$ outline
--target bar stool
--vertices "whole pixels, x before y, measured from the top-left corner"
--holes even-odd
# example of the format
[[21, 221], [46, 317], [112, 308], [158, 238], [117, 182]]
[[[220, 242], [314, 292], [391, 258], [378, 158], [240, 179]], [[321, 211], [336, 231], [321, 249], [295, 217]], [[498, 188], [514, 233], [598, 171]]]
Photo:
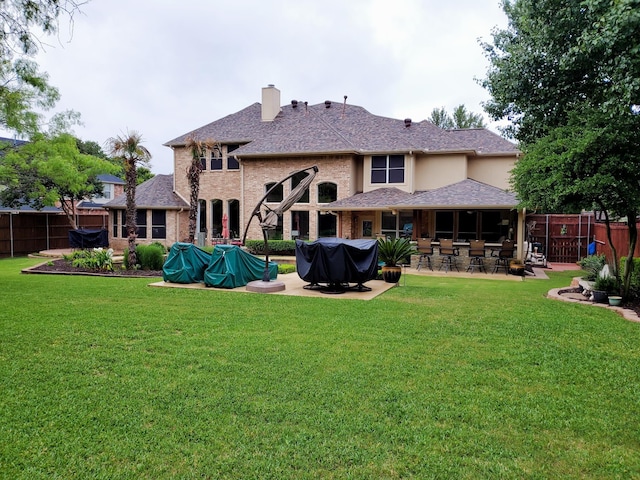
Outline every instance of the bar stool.
[[416, 269], [418, 271], [425, 265], [425, 261], [429, 269], [433, 271], [431, 260], [431, 256], [433, 255], [432, 239], [422, 238], [417, 239], [417, 250], [419, 251], [420, 255]]
[[439, 254], [441, 257], [440, 271], [444, 267], [446, 272], [455, 268], [458, 272], [459, 270], [457, 262], [457, 258], [459, 254], [458, 248], [453, 246], [453, 239], [441, 239], [440, 241]]
[[510, 261], [513, 257], [514, 249], [514, 245], [513, 241], [509, 240], [502, 241], [502, 246], [497, 255], [495, 261], [493, 273], [497, 273], [499, 269], [504, 269], [506, 275], [509, 273], [509, 265]]
[[471, 240], [469, 248], [469, 257], [470, 261], [467, 270], [473, 273], [475, 269], [486, 272], [484, 264], [485, 252], [485, 240]]

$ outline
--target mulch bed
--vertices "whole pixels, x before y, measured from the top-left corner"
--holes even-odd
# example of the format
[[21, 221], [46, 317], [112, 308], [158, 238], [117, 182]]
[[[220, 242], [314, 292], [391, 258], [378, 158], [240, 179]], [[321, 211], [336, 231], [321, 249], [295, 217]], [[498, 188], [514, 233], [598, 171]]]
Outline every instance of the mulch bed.
[[163, 273], [161, 270], [128, 270], [117, 268], [113, 271], [109, 271], [94, 269], [74, 267], [67, 260], [61, 259], [57, 259], [49, 261], [28, 269], [28, 273], [74, 274], [79, 275], [95, 275], [121, 277], [162, 277]]

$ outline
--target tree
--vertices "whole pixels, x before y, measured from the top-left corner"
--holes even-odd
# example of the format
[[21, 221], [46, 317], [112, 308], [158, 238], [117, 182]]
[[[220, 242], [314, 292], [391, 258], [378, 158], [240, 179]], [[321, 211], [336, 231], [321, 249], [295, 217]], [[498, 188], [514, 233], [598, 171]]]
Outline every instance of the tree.
[[[48, 77], [46, 73], [39, 72], [37, 64], [28, 58], [37, 53], [41, 45], [37, 35], [37, 29], [48, 35], [56, 33], [58, 26], [57, 20], [60, 15], [68, 15], [72, 22], [74, 14], [79, 11], [79, 3], [73, 0], [3, 0], [0, 12], [0, 127], [22, 133], [33, 134], [39, 131], [42, 118], [35, 110], [50, 110], [59, 98], [58, 90], [48, 84]], [[54, 131], [59, 132], [55, 123]], [[70, 117], [76, 116], [71, 112]]]
[[484, 128], [485, 126], [484, 121], [481, 114], [476, 114], [472, 112], [468, 112], [466, 108], [463, 104], [459, 104], [454, 110], [452, 115], [449, 115], [444, 107], [433, 109], [429, 118], [429, 121], [439, 127], [445, 129], [457, 129], [480, 128]]
[[198, 140], [192, 137], [186, 138], [186, 148], [191, 151], [192, 156], [192, 160], [187, 169], [187, 177], [189, 181], [190, 189], [189, 231], [188, 241], [192, 244], [195, 240], [195, 235], [196, 231], [199, 194], [199, 182], [202, 169], [202, 163], [201, 158], [206, 155], [207, 150], [212, 150], [215, 143], [211, 140]]
[[128, 238], [128, 262], [129, 268], [134, 268], [137, 263], [136, 252], [137, 223], [136, 218], [137, 213], [136, 204], [137, 167], [141, 165], [148, 165], [151, 158], [151, 154], [142, 144], [142, 136], [137, 132], [131, 131], [122, 136], [113, 137], [107, 140], [108, 148], [111, 156], [118, 158], [121, 162], [124, 169], [125, 175], [126, 213], [126, 227]]
[[3, 158], [0, 168], [0, 183], [7, 187], [0, 192], [0, 203], [15, 208], [25, 205], [38, 209], [48, 206], [59, 205], [65, 213], [72, 228], [77, 229], [75, 207], [77, 202], [90, 197], [102, 191], [102, 185], [96, 176], [113, 171], [113, 165], [106, 160], [82, 153], [78, 150], [75, 139], [71, 135], [65, 134], [51, 138], [40, 134], [33, 141], [17, 147], [5, 146]]
[[[85, 141], [77, 139], [78, 150], [82, 153], [88, 154], [108, 160], [117, 168], [111, 172], [112, 174], [121, 178], [125, 178], [125, 170], [120, 158], [109, 158], [100, 145], [94, 141]], [[138, 166], [136, 170], [136, 181], [138, 185], [154, 177], [154, 175], [148, 167], [142, 166]]]
[[[483, 44], [491, 65], [483, 82], [493, 97], [484, 107], [494, 120], [506, 118], [511, 122], [505, 133], [519, 141], [524, 155], [514, 169], [513, 184], [524, 207], [551, 209], [584, 209], [597, 208], [611, 215], [628, 218], [629, 239], [627, 259], [623, 271], [623, 295], [628, 295], [633, 263], [633, 254], [637, 238], [635, 220], [640, 210], [639, 176], [636, 167], [640, 134], [640, 116], [633, 114], [640, 101], [640, 12], [637, 0], [587, 0], [580, 2], [565, 0], [516, 0], [504, 2], [503, 8], [509, 20], [509, 28], [493, 32], [493, 44]], [[617, 269], [617, 255], [615, 251], [613, 269]]]

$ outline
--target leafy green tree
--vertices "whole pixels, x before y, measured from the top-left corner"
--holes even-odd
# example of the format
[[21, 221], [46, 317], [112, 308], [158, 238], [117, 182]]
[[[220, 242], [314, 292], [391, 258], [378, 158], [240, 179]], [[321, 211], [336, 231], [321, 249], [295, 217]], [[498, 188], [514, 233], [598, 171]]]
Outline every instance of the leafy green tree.
[[110, 138], [107, 142], [109, 150], [110, 156], [120, 159], [122, 165], [125, 173], [126, 217], [125, 221], [128, 238], [128, 265], [132, 268], [137, 264], [136, 251], [137, 224], [136, 219], [137, 212], [136, 203], [137, 167], [150, 164], [151, 155], [147, 148], [142, 145], [143, 138], [138, 132], [130, 131], [124, 135]]
[[[109, 158], [100, 145], [94, 141], [84, 141], [77, 138], [78, 149], [83, 153], [91, 155], [111, 161], [116, 167], [112, 174], [121, 178], [125, 178], [125, 171], [121, 159], [117, 158]], [[148, 167], [142, 166], [139, 165], [136, 170], [136, 180], [138, 185], [154, 177], [154, 175]]]
[[429, 120], [430, 122], [439, 127], [445, 129], [449, 129], [453, 128], [453, 120], [447, 112], [444, 106], [440, 108], [434, 108], [431, 113]]
[[38, 209], [48, 206], [58, 205], [64, 211], [72, 228], [77, 228], [75, 207], [77, 202], [90, 197], [102, 191], [102, 185], [96, 176], [114, 171], [111, 163], [103, 159], [81, 153], [78, 149], [74, 138], [66, 133], [52, 138], [39, 134], [33, 141], [17, 147], [3, 146], [3, 158], [0, 164], [0, 183], [6, 187], [0, 193], [0, 203], [15, 208], [25, 205]]
[[[491, 65], [483, 82], [493, 98], [484, 107], [493, 119], [508, 119], [507, 135], [520, 141], [524, 155], [513, 170], [513, 185], [525, 207], [551, 210], [596, 208], [615, 216], [628, 218], [629, 238], [627, 260], [623, 272], [623, 296], [628, 293], [637, 238], [635, 220], [640, 210], [640, 191], [637, 165], [640, 116], [633, 114], [640, 101], [640, 3], [636, 0], [586, 0], [579, 2], [567, 0], [515, 0], [504, 2], [503, 7], [509, 21], [509, 28], [493, 32], [493, 42], [483, 44]], [[617, 266], [617, 254], [614, 249], [614, 270]]]
[[[58, 26], [57, 20], [60, 15], [68, 15], [73, 21], [73, 15], [78, 11], [79, 3], [73, 0], [3, 0], [0, 10], [0, 127], [22, 134], [33, 134], [41, 129], [42, 117], [36, 110], [50, 110], [59, 98], [59, 91], [48, 84], [47, 73], [39, 72], [37, 64], [28, 58], [37, 53], [41, 45], [38, 35], [38, 30], [48, 35], [56, 33]], [[76, 120], [77, 113], [69, 112], [53, 119], [51, 132], [59, 134], [61, 125], [65, 125], [70, 119]]]
[[444, 129], [457, 129], [480, 128], [484, 128], [485, 124], [482, 115], [467, 111], [466, 107], [462, 104], [459, 104], [454, 110], [452, 115], [449, 115], [444, 107], [433, 109], [429, 118], [430, 122]]

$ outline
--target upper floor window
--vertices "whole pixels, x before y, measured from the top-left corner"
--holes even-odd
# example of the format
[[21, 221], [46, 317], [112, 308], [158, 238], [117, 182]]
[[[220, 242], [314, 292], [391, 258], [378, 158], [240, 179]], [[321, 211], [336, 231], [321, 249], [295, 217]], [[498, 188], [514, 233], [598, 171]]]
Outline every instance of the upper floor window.
[[235, 170], [239, 169], [239, 163], [237, 158], [233, 155], [230, 153], [239, 148], [239, 145], [235, 144], [230, 144], [226, 146], [227, 150], [227, 169], [230, 170]]
[[330, 182], [324, 182], [318, 184], [318, 203], [329, 203], [337, 200], [337, 184]]
[[276, 203], [282, 201], [284, 197], [283, 194], [283, 185], [278, 183], [277, 187], [275, 182], [271, 183], [265, 184], [265, 191], [268, 195], [266, 201]]
[[[300, 172], [302, 173], [298, 173], [291, 178], [291, 190], [293, 191], [297, 186], [300, 182], [306, 178], [308, 174], [304, 172]], [[307, 188], [302, 196], [297, 203], [309, 203], [309, 189]]]
[[371, 183], [404, 183], [404, 172], [405, 166], [404, 155], [373, 155], [371, 159]]
[[222, 154], [219, 146], [215, 145], [211, 151], [211, 170], [222, 170]]
[[114, 184], [106, 183], [105, 183], [101, 185], [103, 187], [102, 191], [94, 196], [94, 200], [109, 200], [114, 198]]

